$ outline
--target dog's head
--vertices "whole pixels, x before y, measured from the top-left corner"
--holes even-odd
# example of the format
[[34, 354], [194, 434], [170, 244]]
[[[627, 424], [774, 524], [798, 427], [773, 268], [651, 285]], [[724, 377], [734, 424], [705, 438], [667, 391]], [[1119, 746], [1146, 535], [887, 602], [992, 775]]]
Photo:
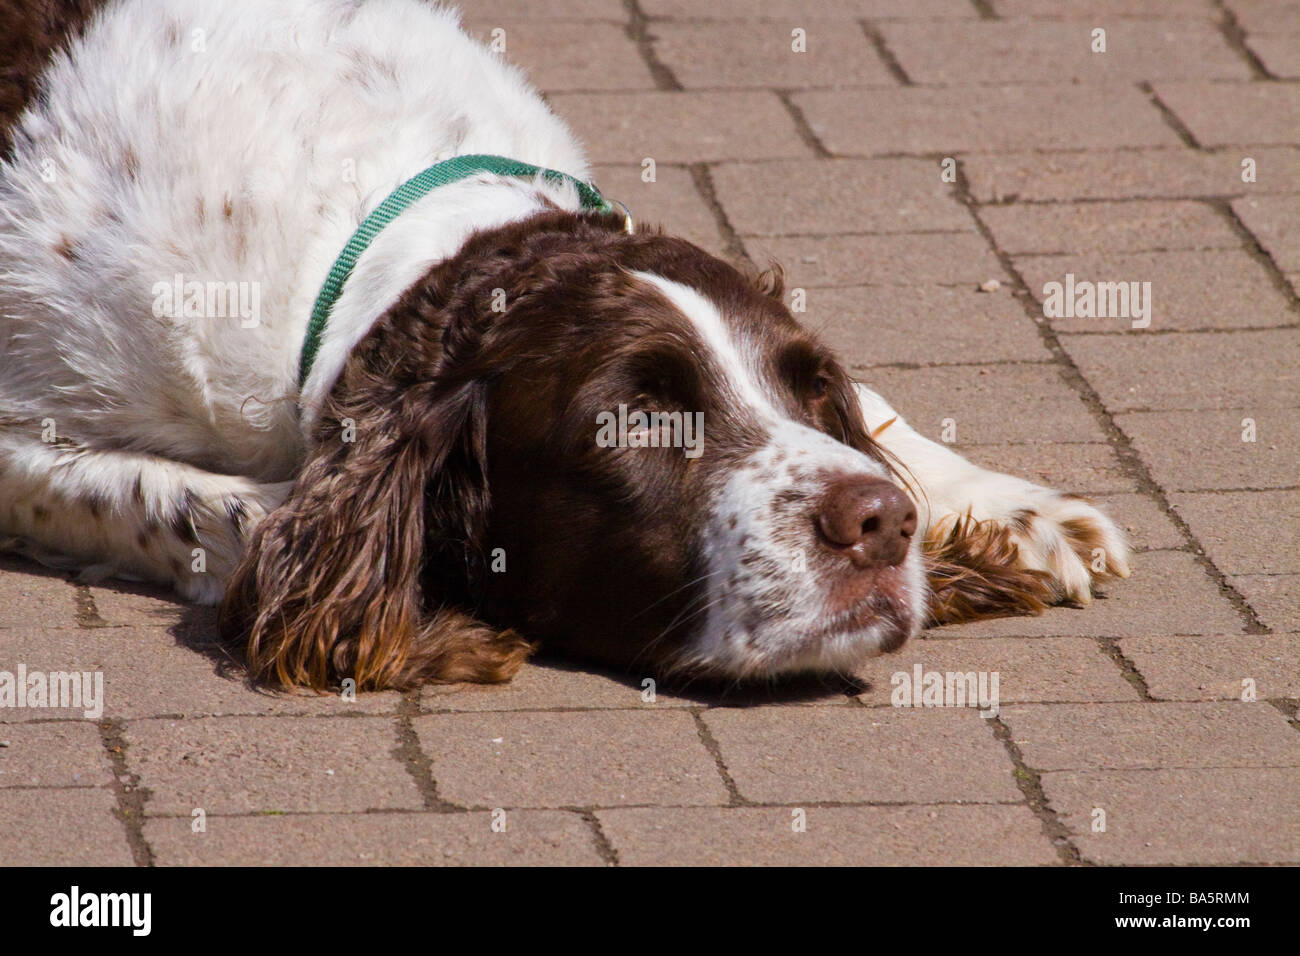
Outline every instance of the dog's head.
[[253, 671], [283, 682], [316, 684], [351, 676], [362, 686], [404, 685], [428, 678], [492, 680], [510, 676], [534, 642], [646, 674], [677, 672], [731, 679], [807, 671], [847, 671], [867, 655], [897, 647], [920, 626], [927, 600], [913, 504], [891, 480], [891, 468], [866, 431], [851, 382], [834, 357], [782, 306], [778, 279], [752, 280], [686, 242], [646, 231], [626, 236], [615, 218], [551, 213], [478, 236], [408, 291], [352, 354], [315, 428], [316, 448], [288, 501], [257, 528], [222, 609], [226, 632], [248, 638]]

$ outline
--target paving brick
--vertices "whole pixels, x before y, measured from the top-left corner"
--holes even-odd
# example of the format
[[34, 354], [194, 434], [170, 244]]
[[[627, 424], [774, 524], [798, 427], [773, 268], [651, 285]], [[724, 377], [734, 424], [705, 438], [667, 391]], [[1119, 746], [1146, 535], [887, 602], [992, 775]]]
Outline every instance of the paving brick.
[[1268, 71], [1275, 77], [1283, 79], [1300, 79], [1300, 33], [1284, 34], [1250, 35], [1245, 40], [1247, 46], [1260, 60]]
[[965, 0], [758, 0], [710, 0], [706, 5], [694, 0], [643, 0], [640, 7], [651, 17], [665, 17], [691, 19], [779, 19], [796, 18], [800, 22], [824, 18], [857, 19], [865, 17], [880, 18], [974, 18], [977, 11]]
[[952, 187], [941, 182], [938, 164], [925, 160], [899, 159], [891, 160], [827, 160], [721, 164], [712, 171], [717, 194], [734, 228], [742, 235], [771, 236], [805, 234], [939, 231], [975, 231], [975, 226], [968, 212], [955, 200]]
[[[95, 671], [103, 672], [103, 716], [107, 718], [132, 718], [141, 716], [270, 714], [334, 715], [394, 713], [401, 700], [397, 692], [363, 693], [345, 701], [340, 694], [284, 693], [247, 685], [237, 661], [218, 651], [216, 645], [201, 643], [202, 636], [185, 635], [185, 644], [174, 634], [159, 628], [117, 628], [78, 629], [29, 629], [0, 631], [0, 669], [25, 663], [30, 670]], [[58, 716], [82, 718], [82, 710], [45, 711], [0, 709], [0, 722]]]
[[[23, 559], [7, 555], [0, 555], [0, 629], [29, 626], [63, 627], [76, 626], [77, 611], [74, 586], [62, 576]], [[0, 632], [0, 653], [2, 653], [4, 636]]]
[[1263, 490], [1237, 492], [1177, 493], [1170, 496], [1171, 504], [1184, 519], [1217, 567], [1226, 574], [1272, 574], [1300, 572], [1300, 553], [1282, 543], [1300, 541], [1300, 490]]
[[1300, 8], [1291, 0], [1230, 0], [1226, 5], [1233, 13], [1239, 25], [1250, 33], [1284, 33], [1295, 34], [1300, 33]]
[[285, 811], [341, 812], [374, 809], [420, 809], [424, 804], [411, 777], [393, 753], [397, 746], [397, 725], [389, 718], [289, 718], [229, 717], [225, 718], [153, 719], [130, 721], [125, 728], [128, 763], [139, 776], [140, 786], [150, 791], [146, 813], [189, 816], [196, 807], [213, 814]]
[[1031, 704], [1003, 708], [1003, 717], [1029, 768], [1039, 771], [1160, 769], [1170, 767], [1189, 768], [1300, 767], [1300, 734], [1295, 733], [1279, 711], [1266, 703], [1220, 702]]
[[1203, 17], [1212, 18], [1216, 12], [1209, 0], [1144, 0], [1136, 4], [1129, 0], [1075, 0], [1065, 5], [1058, 0], [991, 0], [993, 8], [1000, 16], [1008, 18], [1026, 16], [1049, 18], [1134, 18], [1143, 19]]
[[549, 0], [545, 3], [539, 3], [534, 0], [457, 0], [455, 6], [468, 18], [568, 19], [586, 21], [596, 19], [603, 19], [622, 22], [627, 19], [627, 9], [622, 0]]
[[644, 700], [643, 695], [651, 689], [642, 687], [643, 678], [591, 672], [586, 668], [559, 662], [529, 663], [508, 683], [487, 685], [483, 684], [429, 685], [421, 690], [421, 704], [427, 710], [443, 712], [468, 712], [573, 709], [617, 709], [640, 710], [683, 706], [691, 702], [684, 698], [674, 696], [655, 686], [653, 701]]
[[713, 254], [725, 258], [725, 244], [715, 217], [696, 189], [690, 173], [684, 168], [656, 165], [654, 182], [643, 182], [641, 166], [599, 166], [594, 169], [594, 179], [604, 195], [624, 203], [629, 209], [636, 224], [660, 224], [672, 235], [691, 241]]
[[[1300, 413], [1296, 410], [1252, 409], [1167, 412], [1143, 412], [1116, 416], [1116, 424], [1129, 435], [1156, 482], [1166, 490], [1193, 490], [1290, 487], [1300, 484]], [[1254, 422], [1255, 441], [1243, 441], [1248, 419]]]
[[655, 81], [636, 45], [620, 23], [555, 21], [477, 17], [464, 23], [467, 31], [479, 41], [490, 45], [494, 39], [493, 30], [503, 30], [505, 49], [499, 52], [507, 61], [524, 69], [530, 81], [545, 92], [655, 89]]
[[[1285, 768], [1252, 770], [1186, 769], [1046, 773], [1041, 778], [1049, 803], [1056, 810], [1085, 860], [1096, 863], [1135, 865], [1162, 864], [1280, 863], [1300, 862], [1300, 770]], [[1105, 810], [1106, 832], [1092, 833], [1093, 809]], [[1243, 788], [1249, 788], [1249, 801], [1243, 806]]]
[[1132, 547], [1139, 550], [1174, 549], [1182, 547], [1186, 542], [1174, 522], [1157, 504], [1152, 498], [1144, 494], [1093, 495], [1093, 500], [1126, 534]]
[[809, 156], [810, 150], [797, 133], [793, 120], [774, 93], [754, 91], [729, 92], [565, 93], [550, 96], [550, 103], [587, 147], [593, 163], [639, 165], [649, 156], [659, 163], [712, 162], [742, 156], [752, 160]]
[[872, 389], [885, 397], [913, 428], [932, 440], [941, 441], [946, 422], [955, 423], [954, 451], [973, 444], [1106, 441], [1103, 432], [1075, 391], [1064, 382], [1057, 365], [1011, 364], [991, 366], [963, 366], [913, 369], [873, 368], [861, 376]]
[[890, 708], [811, 708], [710, 711], [703, 716], [742, 797], [754, 801], [797, 805], [803, 802], [1016, 802], [1019, 798], [1010, 759], [995, 739], [988, 722], [974, 711]]
[[807, 830], [795, 833], [792, 826], [794, 808], [725, 808], [617, 809], [599, 811], [596, 816], [618, 854], [620, 864], [636, 866], [786, 866], [1009, 865], [1051, 865], [1058, 860], [1036, 817], [1027, 807], [1010, 805], [936, 806], [911, 807], [814, 807], [802, 808]]
[[1050, 608], [1040, 616], [1004, 617], [935, 629], [934, 635], [967, 638], [1069, 636], [1107, 636], [1116, 637], [1146, 635], [1240, 633], [1244, 621], [1190, 554], [1173, 551], [1152, 551], [1138, 556], [1131, 562], [1132, 576], [1127, 580], [1108, 582], [1104, 588], [1105, 597], [1082, 609], [1063, 607]]
[[[1294, 325], [1296, 315], [1286, 295], [1278, 289], [1265, 267], [1243, 251], [1180, 251], [1119, 255], [1049, 256], [1015, 257], [1015, 264], [1033, 294], [1046, 305], [1048, 282], [1067, 284], [1067, 274], [1074, 275], [1076, 301], [1082, 281], [1129, 283], [1130, 296], [1133, 282], [1150, 284], [1138, 287], [1149, 328], [1134, 328], [1136, 309], [1118, 299], [1118, 317], [1056, 316], [1049, 320], [1054, 329], [1064, 332], [1115, 332], [1137, 335], [1153, 331], [1264, 328]], [[1098, 312], [1103, 303], [1098, 292]]]
[[[1010, 19], [997, 21], [933, 24], [907, 22], [886, 24], [881, 28], [887, 45], [911, 80], [926, 84], [946, 84], [1031, 82], [1045, 84], [1080, 83], [1122, 83], [1161, 78], [1248, 79], [1251, 75], [1247, 64], [1227, 44], [1223, 36], [1208, 19], [1159, 23], [1123, 21]], [[1094, 54], [1092, 32], [1097, 26], [1106, 29], [1106, 51]]]
[[980, 211], [981, 218], [992, 231], [1002, 251], [1013, 254], [1108, 254], [1173, 249], [1240, 249], [1241, 241], [1226, 219], [1206, 204], [1192, 201], [1153, 201], [1025, 204], [987, 207]]
[[1111, 494], [1137, 491], [1136, 482], [1120, 463], [1113, 449], [1101, 443], [1059, 443], [1024, 445], [961, 445], [960, 453], [982, 467], [1015, 475], [1038, 484], [1081, 495]]
[[1118, 147], [1173, 146], [1180, 142], [1175, 132], [1163, 122], [1158, 110], [1139, 90], [1110, 83], [1102, 87], [977, 86], [806, 92], [795, 95], [792, 100], [804, 113], [812, 130], [832, 153], [842, 155], [955, 152], [972, 153], [1028, 149], [1101, 149]]
[[1208, 146], [1254, 143], [1294, 145], [1296, 130], [1300, 128], [1300, 85], [1279, 83], [1250, 82], [1246, 83], [1160, 81], [1154, 84], [1156, 94], [1190, 131], [1199, 145]]
[[937, 284], [961, 285], [972, 289], [994, 277], [1004, 283], [1009, 280], [991, 249], [978, 234], [946, 233], [868, 235], [779, 238], [748, 238], [743, 242], [751, 259], [762, 266], [774, 260], [786, 267], [789, 286], [915, 285], [922, 262], [925, 268], [924, 279]]
[[112, 773], [97, 726], [92, 722], [57, 722], [18, 724], [0, 727], [0, 788], [17, 786], [66, 787], [100, 786], [111, 783]]
[[423, 749], [430, 754], [440, 797], [462, 806], [480, 808], [602, 806], [632, 804], [724, 804], [728, 798], [713, 760], [701, 742], [691, 715], [680, 711], [648, 712], [607, 711], [586, 713], [523, 713], [453, 714], [422, 717], [414, 721]]
[[[649, 28], [657, 55], [685, 88], [755, 87], [772, 88], [803, 88], [818, 86], [896, 85], [896, 81], [863, 31], [836, 21], [813, 22], [801, 17], [797, 23], [758, 20], [745, 22], [691, 23], [656, 22]], [[795, 52], [792, 31], [796, 27], [805, 31], [803, 52]]]
[[193, 834], [189, 818], [153, 818], [145, 822], [144, 832], [159, 866], [329, 866], [338, 865], [407, 866], [602, 865], [591, 828], [575, 813], [548, 811], [511, 811], [505, 815], [505, 831], [493, 832], [491, 812], [324, 814], [235, 817], [207, 816], [205, 832]]
[[1300, 407], [1300, 372], [1294, 357], [1300, 353], [1300, 330], [1287, 329], [1231, 333], [1208, 332], [1171, 335], [1061, 335], [1061, 343], [1111, 413], [1139, 410], [1194, 410], [1244, 407], [1262, 414], [1265, 409]]
[[[972, 195], [981, 202], [1110, 199], [1238, 195], [1244, 193], [1284, 193], [1300, 191], [1300, 150], [1290, 147], [1254, 147], [1225, 148], [1212, 152], [1179, 148], [988, 154], [966, 156], [962, 163]], [[1244, 183], [1242, 161], [1248, 157], [1255, 160], [1255, 183]]]
[[104, 789], [79, 788], [75, 789], [0, 789], [0, 844], [5, 847], [5, 865], [11, 867], [34, 866], [133, 866], [133, 860], [122, 823], [114, 816], [115, 802], [111, 793]]
[[1259, 575], [1230, 575], [1227, 580], [1242, 595], [1266, 626], [1276, 630], [1290, 629], [1300, 626], [1300, 575], [1295, 574]]
[[1051, 360], [1033, 322], [1007, 291], [986, 295], [973, 287], [959, 288], [936, 286], [862, 286], [805, 290], [806, 314], [795, 315], [809, 328], [815, 331], [840, 354], [841, 361], [855, 368], [897, 363], [932, 364]]
[[[1267, 197], [1246, 197], [1233, 202], [1232, 207], [1234, 211], [1282, 271], [1288, 273], [1300, 271], [1300, 196], [1271, 196]], [[1296, 37], [1296, 46], [1300, 50], [1300, 37]]]
[[997, 674], [999, 706], [1028, 701], [1130, 701], [1140, 696], [1095, 640], [1065, 637], [1035, 639], [1029, 647], [1024, 638], [940, 639], [933, 637], [910, 642], [897, 652], [872, 659], [858, 669], [856, 676], [870, 684], [870, 690], [858, 698], [867, 705], [889, 706], [894, 689], [893, 676], [899, 673], [913, 675], [915, 666], [920, 663], [923, 672]]
[[1118, 643], [1124, 655], [1132, 661], [1145, 680], [1152, 697], [1164, 700], [1240, 700], [1244, 691], [1243, 680], [1253, 680], [1257, 699], [1300, 698], [1300, 634], [1281, 635], [1230, 634], [1226, 635], [1180, 636], [1151, 635], [1124, 639]]

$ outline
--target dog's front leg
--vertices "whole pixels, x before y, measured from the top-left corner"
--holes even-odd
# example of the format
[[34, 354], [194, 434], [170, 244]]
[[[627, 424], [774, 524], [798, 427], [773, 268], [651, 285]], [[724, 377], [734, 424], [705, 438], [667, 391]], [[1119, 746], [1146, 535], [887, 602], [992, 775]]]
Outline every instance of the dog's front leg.
[[[1040, 580], [1044, 588], [1035, 590], [1030, 579], [1005, 578], [1007, 590], [1024, 589], [1023, 600], [1010, 599], [1005, 607], [1034, 607], [1044, 592], [1049, 600], [1068, 600], [1083, 604], [1090, 602], [1094, 583], [1109, 577], [1129, 577], [1129, 550], [1124, 536], [1109, 518], [1087, 500], [974, 465], [950, 449], [915, 432], [881, 396], [862, 385], [856, 386], [866, 424], [876, 441], [902, 465], [902, 476], [917, 504], [925, 548], [938, 564], [966, 564], [965, 586], [995, 589], [998, 569], [990, 566], [1001, 561]], [[935, 610], [939, 620], [977, 616], [982, 611], [957, 597], [953, 607], [945, 608], [942, 593]], [[941, 569], [939, 588], [948, 579]]]
[[151, 454], [126, 450], [95, 450], [65, 439], [61, 444], [42, 442], [38, 423], [0, 421], [0, 552], [15, 552], [55, 568], [80, 570], [84, 581], [113, 576], [172, 584], [183, 597], [201, 603], [216, 603], [222, 596], [226, 579], [242, 556], [247, 533], [288, 494], [292, 482], [261, 483], [245, 477], [213, 473]]

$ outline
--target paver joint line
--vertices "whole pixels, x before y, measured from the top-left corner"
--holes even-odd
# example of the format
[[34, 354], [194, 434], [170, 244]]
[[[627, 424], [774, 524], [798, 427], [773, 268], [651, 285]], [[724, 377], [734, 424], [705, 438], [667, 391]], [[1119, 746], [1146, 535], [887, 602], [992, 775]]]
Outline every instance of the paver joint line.
[[729, 796], [729, 806], [744, 806], [749, 804], [740, 792], [736, 783], [726, 765], [719, 745], [702, 717], [703, 708], [692, 706], [689, 710], [694, 722], [699, 739], [713, 760], [718, 773]]
[[146, 867], [154, 866], [154, 853], [143, 833], [143, 828], [148, 791], [142, 788], [139, 777], [129, 770], [127, 759], [128, 748], [123, 733], [123, 725], [119, 721], [105, 720], [99, 724], [101, 740], [113, 770], [113, 783], [111, 788], [116, 804], [114, 813], [125, 829], [127, 841], [136, 865]]
[[[1177, 526], [1192, 549], [1193, 556], [1212, 578], [1245, 621], [1247, 633], [1266, 633], [1268, 629], [1251, 606], [1207, 556], [1203, 547], [1180, 514], [1171, 505], [1166, 495], [1136, 451], [1130, 438], [1117, 424], [1099, 395], [1061, 345], [1059, 337], [1048, 323], [1035, 321], [1035, 326], [1049, 350], [1056, 359], [1068, 384], [1078, 393], [1106, 434], [1127, 473], [1137, 481], [1142, 491], [1154, 499], [1164, 513]], [[1028, 316], [1035, 320], [1042, 314], [1042, 303], [1030, 288], [1010, 256], [1001, 250], [993, 234], [979, 214], [962, 161], [958, 161], [956, 185], [963, 202], [994, 253], [1023, 295], [1018, 297]]]
[[402, 765], [413, 781], [422, 799], [425, 810], [444, 812], [459, 811], [464, 813], [464, 809], [441, 798], [433, 771], [432, 761], [423, 750], [412, 722], [414, 718], [422, 715], [417, 692], [413, 691], [404, 694], [395, 719], [396, 739], [393, 755]]
[[1010, 730], [1000, 715], [987, 719], [995, 739], [1004, 747], [1013, 766], [1013, 776], [1028, 805], [1040, 822], [1045, 838], [1051, 841], [1054, 850], [1064, 865], [1080, 865], [1084, 862], [1066, 827], [1050, 804], [1044, 791], [1039, 775], [1028, 767], [1020, 749], [1012, 737]]
[[641, 9], [638, 0], [623, 0], [628, 18], [626, 30], [628, 35], [636, 44], [639, 53], [649, 69], [658, 89], [666, 91], [682, 91], [683, 87], [671, 70], [659, 59], [649, 32], [649, 20]]
[[1246, 34], [1239, 23], [1235, 13], [1221, 0], [1212, 0], [1213, 5], [1220, 13], [1219, 26], [1229, 47], [1247, 63], [1255, 79], [1266, 80], [1277, 80], [1260, 59], [1249, 47], [1246, 42]]

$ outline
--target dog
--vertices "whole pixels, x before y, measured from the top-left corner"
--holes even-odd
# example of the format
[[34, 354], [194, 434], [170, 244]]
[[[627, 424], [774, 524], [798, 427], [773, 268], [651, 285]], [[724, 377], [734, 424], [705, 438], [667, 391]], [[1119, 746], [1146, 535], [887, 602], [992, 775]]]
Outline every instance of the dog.
[[1127, 545], [1114, 523], [1086, 500], [978, 467], [922, 435], [844, 367], [784, 306], [779, 272], [747, 275], [690, 244], [632, 220], [593, 187], [582, 147], [517, 70], [461, 32], [457, 13], [419, 0], [22, 0], [5, 12], [11, 71], [0, 94], [9, 146], [0, 169], [0, 516], [2, 547], [94, 580], [108, 575], [168, 583], [189, 601], [220, 604], [221, 634], [243, 647], [251, 676], [273, 684], [323, 688], [350, 677], [360, 689], [509, 679], [537, 645], [633, 672], [729, 681], [850, 672], [866, 657], [899, 647], [927, 624], [1088, 602], [1098, 581], [1129, 575]]

